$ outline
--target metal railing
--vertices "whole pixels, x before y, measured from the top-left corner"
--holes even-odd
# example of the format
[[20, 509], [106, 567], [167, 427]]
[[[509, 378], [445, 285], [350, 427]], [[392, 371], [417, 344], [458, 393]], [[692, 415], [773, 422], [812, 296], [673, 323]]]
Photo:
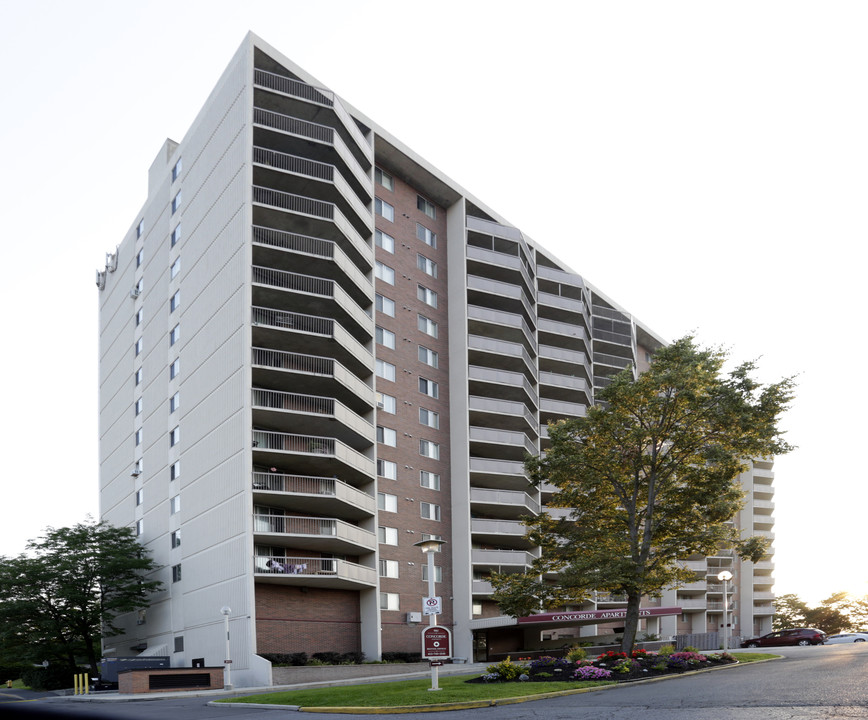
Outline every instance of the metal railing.
[[253, 201], [258, 202], [292, 212], [330, 220], [334, 219], [336, 209], [333, 203], [318, 200], [261, 186], [253, 186]]
[[254, 532], [264, 533], [273, 533], [314, 536], [337, 536], [337, 520], [333, 518], [313, 518], [309, 517], [254, 513]]
[[333, 165], [290, 154], [264, 148], [257, 146], [253, 146], [253, 162], [283, 170], [287, 172], [330, 182], [334, 180], [335, 169]]
[[304, 120], [291, 116], [259, 108], [254, 107], [254, 123], [267, 126], [285, 132], [328, 144], [333, 144], [336, 133], [334, 129], [328, 126]]
[[350, 580], [355, 580], [373, 585], [376, 581], [375, 569], [341, 559], [331, 558], [272, 555], [255, 555], [254, 560], [255, 574], [280, 575], [325, 576], [336, 576]]
[[334, 477], [326, 477], [293, 475], [277, 473], [254, 472], [252, 477], [253, 491], [258, 492], [276, 492], [292, 494], [333, 498], [353, 505], [375, 514], [376, 510], [376, 501], [374, 497]]
[[252, 388], [252, 404], [257, 407], [277, 409], [310, 414], [317, 414], [335, 416], [335, 402], [334, 398], [301, 394], [263, 389]]
[[327, 437], [302, 435], [259, 430], [253, 430], [253, 448], [260, 450], [275, 450], [296, 453], [328, 455], [335, 456], [336, 439]]
[[333, 331], [335, 323], [332, 319], [255, 306], [252, 309], [252, 322], [257, 325], [265, 325], [329, 337], [334, 337]]

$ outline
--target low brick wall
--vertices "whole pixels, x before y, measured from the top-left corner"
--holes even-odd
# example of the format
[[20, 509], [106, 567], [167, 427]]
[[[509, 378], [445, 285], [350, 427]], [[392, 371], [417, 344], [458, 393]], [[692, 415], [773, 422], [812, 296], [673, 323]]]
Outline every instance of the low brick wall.
[[205, 667], [203, 668], [151, 668], [122, 671], [118, 673], [119, 693], [151, 693], [206, 689], [222, 689], [224, 685], [224, 667]]
[[294, 684], [386, 676], [408, 673], [429, 671], [430, 667], [429, 662], [401, 663], [377, 664], [308, 666], [272, 667], [272, 685], [290, 685]]

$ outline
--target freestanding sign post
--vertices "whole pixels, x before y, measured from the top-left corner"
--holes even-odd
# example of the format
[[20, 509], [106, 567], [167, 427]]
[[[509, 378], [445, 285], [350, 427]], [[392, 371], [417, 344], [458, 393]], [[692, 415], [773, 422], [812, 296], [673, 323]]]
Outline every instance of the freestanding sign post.
[[438, 669], [444, 659], [451, 658], [451, 632], [447, 627], [432, 625], [422, 630], [422, 657], [431, 661], [432, 675], [432, 686], [430, 690], [434, 691], [439, 690], [439, 676]]

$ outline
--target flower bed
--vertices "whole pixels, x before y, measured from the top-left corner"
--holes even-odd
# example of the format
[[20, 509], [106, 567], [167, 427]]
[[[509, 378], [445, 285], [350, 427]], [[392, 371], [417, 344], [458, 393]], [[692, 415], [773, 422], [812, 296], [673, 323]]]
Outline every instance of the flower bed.
[[677, 673], [738, 662], [733, 656], [725, 652], [704, 654], [693, 651], [674, 652], [667, 648], [661, 648], [661, 652], [651, 652], [640, 649], [632, 652], [630, 656], [622, 652], [608, 651], [592, 659], [572, 659], [544, 656], [531, 660], [518, 660], [514, 662], [509, 658], [502, 662], [489, 666], [486, 674], [468, 681], [478, 683], [503, 682], [575, 681], [604, 680], [623, 682]]

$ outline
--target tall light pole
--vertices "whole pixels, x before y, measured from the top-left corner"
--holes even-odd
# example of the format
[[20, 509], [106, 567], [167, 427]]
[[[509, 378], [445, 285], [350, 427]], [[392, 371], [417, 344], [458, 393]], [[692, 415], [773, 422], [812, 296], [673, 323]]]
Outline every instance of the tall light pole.
[[229, 630], [229, 622], [231, 611], [230, 606], [223, 606], [220, 611], [224, 618], [225, 642], [225, 656], [224, 665], [225, 669], [224, 678], [224, 690], [232, 690], [231, 677], [230, 637]]
[[[445, 541], [437, 539], [429, 539], [414, 543], [414, 545], [420, 548], [427, 556], [428, 592], [428, 599], [435, 598], [435, 575], [434, 554], [438, 552]], [[432, 663], [431, 668], [432, 687], [429, 690], [439, 690], [438, 679], [438, 666]], [[437, 614], [432, 612], [429, 616], [429, 627], [437, 626]]]
[[724, 570], [719, 573], [717, 577], [723, 584], [723, 621], [724, 631], [723, 635], [724, 639], [723, 644], [723, 649], [725, 652], [728, 648], [729, 642], [728, 608], [727, 583], [731, 580], [733, 576], [731, 572], [727, 570]]

